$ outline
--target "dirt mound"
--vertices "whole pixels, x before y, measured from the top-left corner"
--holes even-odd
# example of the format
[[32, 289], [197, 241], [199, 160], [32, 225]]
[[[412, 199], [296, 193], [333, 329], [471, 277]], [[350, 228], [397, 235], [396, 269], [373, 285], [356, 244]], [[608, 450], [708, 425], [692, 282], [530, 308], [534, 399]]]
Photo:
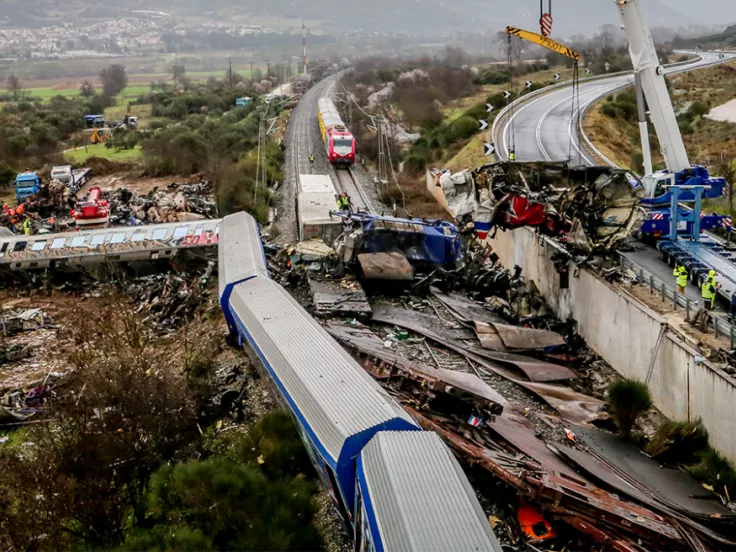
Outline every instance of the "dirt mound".
[[97, 157], [90, 157], [83, 165], [92, 169], [92, 174], [96, 176], [103, 176], [121, 172], [127, 170], [132, 169], [133, 165], [129, 163], [123, 163]]

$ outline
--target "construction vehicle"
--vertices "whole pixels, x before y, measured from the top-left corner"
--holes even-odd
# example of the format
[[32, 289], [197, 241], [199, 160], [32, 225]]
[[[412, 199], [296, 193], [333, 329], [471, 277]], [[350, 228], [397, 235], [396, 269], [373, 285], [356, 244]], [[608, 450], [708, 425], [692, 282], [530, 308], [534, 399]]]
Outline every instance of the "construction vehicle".
[[86, 122], [86, 126], [88, 129], [95, 128], [105, 128], [105, 122], [104, 115], [98, 115], [85, 115], [84, 117]]
[[75, 209], [71, 211], [71, 215], [75, 220], [77, 226], [103, 226], [108, 223], [110, 211], [109, 204], [106, 200], [102, 199], [102, 190], [98, 187], [94, 187], [90, 189], [87, 200], [79, 203]]
[[65, 184], [70, 193], [75, 194], [85, 184], [89, 181], [91, 170], [90, 168], [73, 169], [71, 165], [62, 165], [60, 166], [54, 166], [51, 171], [50, 176], [51, 180], [57, 180]]
[[[700, 235], [704, 225], [701, 207], [702, 199], [722, 196], [725, 186], [725, 179], [711, 177], [705, 167], [690, 164], [664, 77], [664, 72], [655, 49], [650, 31], [644, 20], [640, 0], [614, 0], [619, 10], [623, 27], [627, 35], [638, 93], [641, 137], [646, 174], [642, 181], [647, 196], [641, 203], [652, 208], [669, 206], [668, 210], [653, 210], [649, 217], [667, 217], [667, 231], [657, 245], [665, 260], [686, 266], [690, 279], [698, 283], [706, 271], [715, 270], [719, 273], [720, 294], [729, 299], [736, 290], [736, 259], [724, 244], [711, 237]], [[644, 98], [657, 135], [667, 170], [653, 172], [644, 107]], [[683, 202], [694, 202], [693, 210], [682, 206]], [[722, 217], [723, 225], [730, 227], [730, 217]]]
[[[695, 201], [694, 188], [683, 189], [682, 186], [705, 186], [702, 198], [715, 198], [724, 195], [725, 179], [710, 176], [706, 167], [690, 164], [664, 77], [664, 70], [660, 63], [650, 32], [643, 19], [639, 0], [614, 0], [619, 9], [623, 26], [628, 38], [638, 94], [640, 131], [644, 161], [645, 175], [642, 180], [646, 193], [643, 205], [654, 207], [671, 205], [670, 186], [680, 186], [680, 201]], [[644, 98], [649, 108], [649, 115], [655, 128], [667, 169], [662, 171], [653, 171], [648, 136]]]
[[22, 203], [25, 198], [37, 193], [41, 191], [41, 179], [36, 172], [28, 170], [18, 174], [13, 184], [15, 191], [18, 203]]
[[90, 144], [98, 144], [103, 143], [108, 140], [111, 136], [110, 132], [103, 128], [95, 128], [91, 135], [90, 140]]

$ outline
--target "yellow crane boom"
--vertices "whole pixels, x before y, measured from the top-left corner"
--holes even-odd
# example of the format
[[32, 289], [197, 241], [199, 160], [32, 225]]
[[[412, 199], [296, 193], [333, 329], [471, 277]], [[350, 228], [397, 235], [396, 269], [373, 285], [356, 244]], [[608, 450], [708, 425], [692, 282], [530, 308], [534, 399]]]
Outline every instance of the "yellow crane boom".
[[577, 62], [580, 60], [580, 54], [574, 50], [549, 38], [543, 36], [539, 34], [514, 27], [508, 26], [504, 31], [510, 35], [515, 36], [536, 44], [560, 54], [572, 59]]

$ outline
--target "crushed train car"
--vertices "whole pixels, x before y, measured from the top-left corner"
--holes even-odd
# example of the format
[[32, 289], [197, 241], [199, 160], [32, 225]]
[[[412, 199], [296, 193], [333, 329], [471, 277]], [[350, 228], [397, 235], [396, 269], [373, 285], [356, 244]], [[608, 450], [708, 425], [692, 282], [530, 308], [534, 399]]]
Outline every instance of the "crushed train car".
[[513, 229], [526, 226], [538, 228], [541, 233], [556, 238], [576, 249], [588, 253], [611, 249], [628, 237], [642, 219], [640, 205], [644, 192], [641, 182], [629, 172], [608, 167], [572, 167], [566, 162], [500, 163], [485, 164], [472, 171], [464, 171], [455, 175], [442, 174], [435, 178], [449, 212], [457, 215], [460, 222], [471, 222], [478, 237], [484, 239], [492, 229]]
[[[453, 268], [462, 256], [461, 241], [457, 226], [442, 220], [407, 219], [373, 215], [365, 213], [351, 213], [339, 211], [331, 211], [329, 215], [342, 218], [344, 231], [334, 245], [340, 259], [347, 264], [359, 261], [365, 266], [368, 261], [365, 255], [396, 253], [402, 256], [413, 266], [419, 268], [434, 268], [438, 266]], [[393, 258], [391, 266], [394, 272], [400, 267]], [[399, 272], [402, 279], [407, 272], [404, 266]]]

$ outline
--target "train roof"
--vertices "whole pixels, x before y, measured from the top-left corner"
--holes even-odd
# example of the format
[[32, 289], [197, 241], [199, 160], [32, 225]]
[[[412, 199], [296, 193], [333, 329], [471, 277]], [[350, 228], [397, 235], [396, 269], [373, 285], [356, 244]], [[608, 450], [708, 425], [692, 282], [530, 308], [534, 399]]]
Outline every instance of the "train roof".
[[242, 212], [226, 216], [222, 221], [221, 228], [221, 238], [218, 244], [218, 272], [219, 294], [221, 299], [226, 292], [227, 288], [239, 282], [255, 276], [261, 276], [268, 277], [267, 265], [260, 238], [258, 225], [256, 221], [250, 214]]
[[327, 109], [332, 109], [336, 111], [336, 108], [333, 101], [329, 98], [327, 97], [323, 97], [318, 100], [318, 106], [320, 110], [321, 111]]
[[374, 515], [368, 516], [374, 538], [380, 538], [383, 544], [376, 549], [407, 552], [414, 551], [453, 552], [459, 550], [488, 551], [501, 552], [501, 548], [470, 484], [456, 459], [437, 434], [429, 432], [390, 432], [378, 433], [364, 449], [359, 459], [359, 482], [364, 502]]
[[[236, 322], [246, 336], [295, 414], [326, 461], [336, 470], [358, 454], [363, 446], [378, 429], [419, 429], [408, 415], [312, 317], [278, 284], [266, 278], [256, 277], [234, 287], [229, 304], [236, 317]], [[343, 492], [352, 493], [353, 489], [343, 489]]]
[[310, 193], [319, 192], [335, 194], [337, 193], [332, 180], [329, 175], [322, 175], [300, 174], [298, 178], [299, 188], [299, 193]]

